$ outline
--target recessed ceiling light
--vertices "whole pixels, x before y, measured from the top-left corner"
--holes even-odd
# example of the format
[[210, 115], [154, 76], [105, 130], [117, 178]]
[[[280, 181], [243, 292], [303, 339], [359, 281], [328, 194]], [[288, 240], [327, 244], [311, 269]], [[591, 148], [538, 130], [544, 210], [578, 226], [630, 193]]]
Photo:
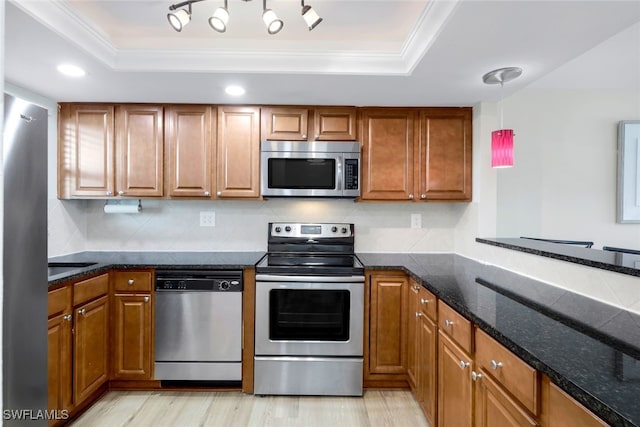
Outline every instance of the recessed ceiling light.
[[60, 64], [57, 68], [59, 72], [65, 75], [73, 77], [81, 77], [85, 75], [86, 73], [83, 69], [77, 66], [69, 64]]
[[235, 96], [240, 96], [244, 95], [246, 91], [243, 87], [235, 85], [230, 85], [232, 86], [226, 86], [225, 91], [228, 95]]

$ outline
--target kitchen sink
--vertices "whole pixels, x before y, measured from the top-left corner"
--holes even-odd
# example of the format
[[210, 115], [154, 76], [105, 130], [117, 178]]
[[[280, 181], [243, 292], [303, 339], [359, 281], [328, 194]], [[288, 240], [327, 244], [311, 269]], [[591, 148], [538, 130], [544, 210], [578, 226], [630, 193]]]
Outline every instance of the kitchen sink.
[[76, 270], [87, 267], [97, 264], [96, 262], [48, 262], [48, 276], [51, 276], [59, 274], [66, 273], [70, 271]]

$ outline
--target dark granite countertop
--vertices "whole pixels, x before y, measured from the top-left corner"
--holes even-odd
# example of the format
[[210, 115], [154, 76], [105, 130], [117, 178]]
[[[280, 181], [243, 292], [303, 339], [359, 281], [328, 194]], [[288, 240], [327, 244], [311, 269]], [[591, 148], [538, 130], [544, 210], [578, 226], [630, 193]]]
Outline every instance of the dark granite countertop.
[[594, 249], [590, 248], [576, 247], [571, 245], [554, 243], [528, 239], [518, 238], [476, 238], [477, 242], [537, 255], [579, 264], [611, 271], [640, 277], [640, 255]]
[[637, 403], [640, 395], [640, 316], [534, 280], [499, 268], [487, 265], [454, 254], [431, 254], [411, 255], [368, 253], [359, 253], [358, 256], [367, 269], [402, 269], [445, 302], [477, 325], [533, 367], [550, 377], [556, 384], [607, 422], [617, 426], [640, 426], [640, 407]]
[[[477, 325], [533, 367], [550, 377], [556, 384], [607, 422], [617, 426], [640, 426], [640, 406], [636, 402], [640, 394], [640, 316], [496, 267], [484, 264], [453, 254], [407, 254], [357, 253], [366, 269], [398, 269], [406, 272], [445, 302]], [[84, 252], [50, 259], [57, 262], [97, 262], [92, 266], [48, 278], [50, 286], [90, 273], [115, 268], [206, 268], [221, 269], [253, 267], [263, 256], [263, 252]]]
[[49, 262], [93, 262], [97, 264], [88, 267], [80, 268], [61, 274], [49, 277], [48, 283], [50, 287], [69, 280], [91, 273], [96, 273], [113, 268], [141, 268], [192, 269], [240, 269], [254, 267], [263, 256], [265, 252], [94, 252], [88, 251], [57, 257], [49, 258]]

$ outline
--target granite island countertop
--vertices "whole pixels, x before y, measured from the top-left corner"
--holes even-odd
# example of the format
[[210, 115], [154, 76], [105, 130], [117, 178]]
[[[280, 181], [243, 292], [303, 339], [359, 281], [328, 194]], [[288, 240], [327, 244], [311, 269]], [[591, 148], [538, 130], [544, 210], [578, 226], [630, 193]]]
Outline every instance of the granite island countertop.
[[[537, 281], [497, 267], [483, 264], [455, 254], [357, 253], [367, 270], [399, 269], [405, 272], [533, 367], [548, 376], [565, 391], [611, 425], [640, 426], [640, 405], [636, 404], [640, 391], [640, 316]], [[204, 268], [223, 269], [252, 268], [263, 257], [263, 252], [83, 252], [49, 259], [58, 262], [96, 262], [95, 265], [49, 278], [49, 287], [84, 275], [114, 268]]]

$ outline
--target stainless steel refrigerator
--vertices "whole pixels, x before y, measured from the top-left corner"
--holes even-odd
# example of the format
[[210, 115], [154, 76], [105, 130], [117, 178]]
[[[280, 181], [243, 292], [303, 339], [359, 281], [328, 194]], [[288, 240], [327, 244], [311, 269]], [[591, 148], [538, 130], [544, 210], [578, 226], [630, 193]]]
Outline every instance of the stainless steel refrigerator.
[[47, 198], [47, 110], [6, 94], [4, 99], [3, 145], [4, 185], [3, 267], [4, 275], [3, 316], [3, 425], [46, 425], [48, 421], [39, 418], [39, 412], [47, 410]]

